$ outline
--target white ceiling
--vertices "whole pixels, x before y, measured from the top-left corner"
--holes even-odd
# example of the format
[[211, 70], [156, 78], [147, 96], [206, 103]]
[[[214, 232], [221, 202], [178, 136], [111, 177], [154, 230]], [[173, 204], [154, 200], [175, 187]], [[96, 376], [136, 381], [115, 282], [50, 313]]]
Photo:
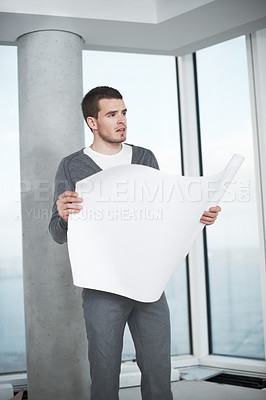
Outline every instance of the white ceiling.
[[216, 0], [155, 0], [156, 16], [156, 22], [158, 23], [174, 17], [179, 16], [209, 3], [211, 3]]
[[93, 49], [173, 55], [182, 55], [234, 37], [252, 32], [266, 27], [266, 0], [105, 0], [46, 0], [42, 2], [34, 0], [0, 0], [0, 44], [14, 44], [19, 36], [37, 30], [59, 29], [73, 32], [83, 37], [85, 49]]
[[6, 12], [52, 16], [82, 18], [117, 21], [145, 23], [157, 23], [182, 14], [206, 4], [213, 2], [215, 0], [95, 0], [80, 0], [76, 1], [70, 0], [47, 0], [43, 1], [29, 0], [0, 0], [0, 12]]

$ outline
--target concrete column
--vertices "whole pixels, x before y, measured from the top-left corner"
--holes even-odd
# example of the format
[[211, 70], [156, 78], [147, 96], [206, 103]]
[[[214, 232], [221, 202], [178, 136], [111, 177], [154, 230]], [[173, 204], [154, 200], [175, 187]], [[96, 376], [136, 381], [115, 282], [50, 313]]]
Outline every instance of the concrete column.
[[18, 40], [19, 101], [21, 160], [23, 250], [26, 331], [27, 365], [29, 400], [58, 400], [89, 399], [89, 368], [87, 358], [87, 343], [81, 305], [81, 291], [73, 286], [66, 245], [59, 245], [53, 242], [48, 231], [49, 216], [52, 204], [53, 181], [58, 164], [62, 157], [79, 149], [84, 145], [83, 132], [83, 123], [80, 105], [82, 98], [82, 38], [69, 32], [59, 31], [40, 31], [22, 35]]

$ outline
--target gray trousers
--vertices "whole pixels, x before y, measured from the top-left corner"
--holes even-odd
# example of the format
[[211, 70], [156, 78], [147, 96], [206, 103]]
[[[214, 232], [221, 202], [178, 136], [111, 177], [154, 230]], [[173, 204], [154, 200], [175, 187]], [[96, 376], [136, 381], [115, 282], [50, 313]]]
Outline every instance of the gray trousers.
[[141, 391], [143, 400], [172, 400], [171, 384], [170, 337], [169, 309], [164, 293], [158, 301], [151, 303], [142, 303], [119, 295], [88, 289], [83, 289], [82, 297], [84, 314], [89, 347], [89, 356], [91, 380], [91, 400], [118, 400], [119, 380], [123, 342], [123, 336], [126, 323], [128, 323], [136, 350], [136, 360], [141, 372]]

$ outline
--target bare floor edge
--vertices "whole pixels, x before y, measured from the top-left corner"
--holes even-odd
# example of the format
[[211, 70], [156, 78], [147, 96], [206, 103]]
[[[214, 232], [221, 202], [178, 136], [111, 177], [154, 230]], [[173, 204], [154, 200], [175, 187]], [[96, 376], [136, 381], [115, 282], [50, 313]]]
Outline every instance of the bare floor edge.
[[[235, 386], [214, 383], [201, 381], [181, 381], [177, 382], [172, 382], [172, 389], [174, 396], [174, 400], [180, 399], [185, 400], [200, 400], [204, 398], [206, 400], [210, 399], [215, 400], [266, 400], [266, 391]], [[129, 388], [120, 390], [120, 400], [141, 400], [140, 390], [138, 386], [137, 388]]]

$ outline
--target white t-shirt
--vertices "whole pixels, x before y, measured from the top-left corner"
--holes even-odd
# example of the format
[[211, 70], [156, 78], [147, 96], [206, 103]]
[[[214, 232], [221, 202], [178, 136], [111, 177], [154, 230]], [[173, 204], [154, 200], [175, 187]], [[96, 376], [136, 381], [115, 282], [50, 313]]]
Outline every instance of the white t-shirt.
[[132, 146], [126, 144], [122, 144], [122, 148], [121, 148], [120, 152], [117, 153], [112, 155], [107, 155], [99, 153], [90, 148], [89, 146], [84, 149], [84, 153], [88, 155], [102, 170], [112, 167], [120, 165], [131, 164], [132, 154]]

